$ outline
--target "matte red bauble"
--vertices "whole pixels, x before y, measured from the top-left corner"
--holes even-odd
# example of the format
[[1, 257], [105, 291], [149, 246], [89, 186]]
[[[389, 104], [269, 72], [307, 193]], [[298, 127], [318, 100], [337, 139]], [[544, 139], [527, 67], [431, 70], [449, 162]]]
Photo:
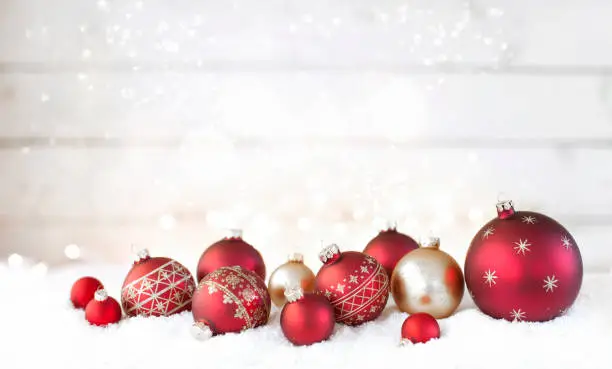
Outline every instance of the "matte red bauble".
[[501, 318], [512, 321], [548, 321], [563, 314], [572, 306], [580, 291], [583, 275], [583, 266], [580, 252], [572, 235], [558, 222], [543, 214], [527, 211], [515, 211], [512, 201], [502, 201], [497, 204], [498, 217], [485, 224], [474, 237], [467, 253], [464, 270], [467, 288], [475, 303], [482, 312], [494, 318]]
[[139, 254], [139, 260], [135, 262], [124, 281], [121, 293], [121, 302], [126, 315], [131, 316], [141, 315], [146, 316], [166, 316], [190, 310], [192, 297], [195, 287], [195, 282], [189, 270], [175, 260], [164, 257], [150, 257], [147, 250], [142, 250]]
[[94, 299], [87, 304], [85, 311], [85, 319], [91, 324], [99, 326], [104, 326], [116, 323], [120, 321], [122, 316], [122, 312], [121, 307], [117, 301], [112, 297], [108, 296], [106, 290], [103, 289], [96, 291]]
[[233, 230], [231, 235], [211, 245], [204, 251], [199, 260], [197, 270], [197, 278], [198, 282], [208, 274], [222, 267], [229, 266], [240, 266], [255, 273], [265, 280], [266, 274], [266, 267], [263, 259], [259, 251], [242, 239], [242, 232], [239, 230]]
[[383, 266], [389, 277], [391, 276], [396, 265], [401, 258], [409, 252], [418, 248], [419, 244], [412, 238], [402, 233], [398, 232], [394, 226], [391, 226], [387, 229], [382, 231], [367, 244], [363, 252], [373, 257]]
[[192, 328], [192, 334], [198, 339], [207, 339], [217, 334], [232, 333], [237, 333], [247, 329], [258, 327], [267, 323], [271, 308], [271, 300], [264, 280], [255, 273], [238, 266], [222, 267], [209, 274], [201, 280], [193, 297], [192, 312], [195, 323]]
[[432, 339], [436, 339], [440, 337], [440, 328], [438, 323], [432, 315], [425, 313], [415, 313], [406, 318], [401, 328], [401, 344], [414, 343], [424, 343]]
[[100, 289], [104, 288], [101, 282], [96, 278], [87, 276], [79, 279], [74, 283], [71, 289], [70, 295], [70, 299], [72, 303], [75, 308], [80, 308], [84, 309], [90, 301], [94, 299], [95, 292]]
[[335, 311], [336, 321], [349, 325], [357, 325], [378, 318], [385, 307], [389, 296], [389, 278], [383, 267], [372, 257], [361, 252], [352, 251], [340, 252], [337, 245], [330, 245], [322, 250], [318, 257], [324, 264], [316, 275], [315, 288], [318, 294], [322, 294], [329, 299]]
[[284, 306], [281, 313], [280, 322], [282, 331], [286, 338], [292, 343], [299, 346], [312, 344], [326, 340], [332, 335], [335, 324], [335, 315], [334, 310], [327, 298], [321, 295], [310, 293], [305, 293], [301, 287], [299, 285], [287, 288], [284, 292], [287, 302]]

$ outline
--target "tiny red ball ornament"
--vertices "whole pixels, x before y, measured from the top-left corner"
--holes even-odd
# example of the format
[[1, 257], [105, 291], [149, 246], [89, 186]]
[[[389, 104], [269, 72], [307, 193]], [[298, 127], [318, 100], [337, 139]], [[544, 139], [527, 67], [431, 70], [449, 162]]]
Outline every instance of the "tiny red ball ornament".
[[325, 247], [318, 256], [324, 264], [316, 275], [315, 290], [329, 299], [335, 311], [336, 321], [348, 325], [358, 325], [375, 319], [380, 316], [386, 305], [389, 295], [389, 278], [383, 267], [372, 257], [361, 252], [351, 251], [341, 252], [336, 244]]
[[266, 267], [263, 258], [257, 249], [242, 239], [242, 230], [231, 230], [231, 235], [223, 239], [212, 244], [204, 251], [199, 260], [197, 268], [197, 279], [199, 283], [206, 275], [222, 267], [229, 266], [240, 266], [255, 273], [265, 280], [266, 274]]
[[104, 288], [101, 282], [97, 279], [93, 277], [87, 276], [79, 279], [74, 283], [71, 289], [70, 295], [70, 299], [72, 303], [75, 308], [84, 309], [90, 301], [94, 299], [94, 296], [97, 290]]
[[297, 346], [311, 345], [315, 343], [327, 340], [333, 332], [335, 324], [335, 316], [334, 309], [326, 297], [312, 293], [304, 293], [303, 289], [298, 285], [286, 288], [284, 293], [287, 301], [282, 310], [280, 318], [281, 329], [286, 338], [292, 343]]
[[151, 257], [146, 249], [139, 252], [139, 260], [135, 262], [124, 281], [121, 293], [121, 303], [127, 316], [166, 316], [190, 310], [192, 297], [195, 287], [195, 282], [189, 270], [175, 260], [165, 257]]
[[401, 339], [400, 344], [404, 345], [410, 343], [424, 343], [429, 341], [432, 339], [436, 339], [440, 337], [440, 328], [436, 319], [431, 315], [427, 313], [415, 313], [406, 318], [401, 328]]
[[581, 254], [573, 237], [561, 224], [546, 215], [529, 211], [515, 211], [513, 201], [500, 201], [497, 205], [498, 217], [485, 224], [475, 235], [467, 252], [464, 270], [467, 288], [479, 310], [494, 318], [515, 321], [544, 322], [562, 315], [572, 306], [580, 291], [583, 275], [583, 267]]
[[389, 277], [391, 276], [395, 267], [400, 259], [409, 252], [419, 248], [419, 244], [412, 238], [402, 233], [398, 232], [395, 226], [390, 224], [386, 230], [383, 230], [368, 243], [363, 251], [364, 253], [373, 257], [383, 266]]
[[106, 290], [102, 289], [97, 291], [96, 291], [94, 299], [89, 302], [85, 310], [85, 318], [90, 324], [98, 326], [105, 326], [119, 322], [122, 316], [122, 312], [121, 307], [117, 301], [112, 297], [108, 296]]
[[199, 283], [193, 297], [192, 310], [194, 321], [192, 328], [192, 334], [196, 339], [205, 340], [215, 335], [227, 333], [238, 333], [247, 329], [254, 328], [266, 324], [269, 318], [271, 307], [271, 299], [264, 280], [256, 273], [238, 266], [222, 267], [206, 275]]

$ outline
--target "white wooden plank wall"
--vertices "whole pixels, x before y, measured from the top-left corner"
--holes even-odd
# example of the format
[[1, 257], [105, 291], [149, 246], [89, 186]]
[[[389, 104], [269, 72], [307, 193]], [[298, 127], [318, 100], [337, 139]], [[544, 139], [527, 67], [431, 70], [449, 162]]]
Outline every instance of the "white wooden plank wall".
[[63, 250], [67, 244], [79, 244], [84, 259], [126, 262], [132, 243], [176, 257], [192, 268], [204, 247], [224, 235], [227, 227], [238, 226], [263, 253], [271, 269], [293, 250], [306, 253], [306, 261], [316, 268], [320, 240], [335, 241], [346, 249], [361, 249], [386, 218], [395, 219], [402, 230], [416, 236], [432, 230], [442, 237], [446, 249], [461, 261], [473, 234], [485, 220], [493, 216], [498, 192], [509, 194], [520, 208], [540, 210], [563, 222], [579, 241], [585, 264], [591, 271], [612, 267], [612, 70], [611, 3], [597, 0], [573, 1], [322, 1], [144, 1], [6, 0], [0, 6], [0, 257], [15, 253], [53, 265], [68, 262]]

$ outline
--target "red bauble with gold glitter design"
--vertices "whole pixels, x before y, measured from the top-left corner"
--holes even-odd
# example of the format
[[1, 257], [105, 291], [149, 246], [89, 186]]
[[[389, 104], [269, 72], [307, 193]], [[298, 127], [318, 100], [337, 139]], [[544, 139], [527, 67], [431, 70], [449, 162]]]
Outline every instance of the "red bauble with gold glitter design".
[[389, 278], [383, 267], [372, 257], [363, 253], [354, 251], [340, 252], [338, 245], [331, 245], [320, 251], [319, 258], [324, 264], [316, 275], [315, 290], [329, 299], [335, 311], [336, 321], [349, 325], [358, 325], [378, 318], [385, 307], [389, 296]]
[[195, 281], [189, 270], [175, 260], [164, 257], [150, 257], [147, 250], [142, 250], [139, 254], [139, 260], [135, 262], [124, 281], [121, 293], [121, 302], [126, 316], [166, 316], [190, 310], [192, 297], [195, 287]]
[[236, 333], [266, 324], [269, 318], [271, 307], [271, 300], [264, 280], [255, 273], [239, 266], [222, 267], [209, 274], [201, 280], [193, 297], [192, 312], [195, 323], [192, 328], [192, 334], [199, 339], [206, 339], [218, 334], [231, 333]]
[[248, 243], [243, 240], [241, 230], [232, 230], [231, 235], [211, 245], [204, 251], [199, 260], [197, 268], [197, 278], [198, 282], [208, 274], [222, 267], [229, 266], [240, 266], [248, 270], [255, 272], [262, 279], [266, 279], [266, 267], [263, 259], [258, 250]]
[[90, 324], [100, 326], [105, 326], [119, 322], [122, 317], [122, 312], [121, 307], [117, 301], [112, 297], [108, 296], [106, 290], [102, 289], [96, 291], [94, 299], [87, 304], [85, 311], [85, 318]]
[[497, 205], [498, 217], [490, 221], [481, 228], [473, 239], [466, 256], [464, 271], [467, 288], [475, 303], [482, 312], [494, 318], [501, 318], [511, 321], [547, 321], [564, 314], [572, 306], [580, 291], [583, 275], [583, 267], [581, 254], [573, 237], [561, 224], [547, 216], [536, 212], [515, 210], [512, 201], [500, 201]]
[[367, 244], [363, 252], [373, 257], [383, 266], [390, 278], [396, 265], [401, 258], [409, 252], [419, 248], [419, 244], [412, 238], [404, 234], [397, 231], [395, 226], [391, 225], [386, 229], [382, 231]]

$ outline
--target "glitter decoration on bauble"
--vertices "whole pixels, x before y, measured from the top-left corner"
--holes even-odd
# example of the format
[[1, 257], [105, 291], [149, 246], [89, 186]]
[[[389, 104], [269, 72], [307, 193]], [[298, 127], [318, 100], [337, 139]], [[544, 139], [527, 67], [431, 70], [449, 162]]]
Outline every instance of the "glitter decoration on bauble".
[[222, 267], [229, 266], [240, 266], [245, 269], [255, 272], [261, 278], [265, 280], [266, 276], [266, 268], [265, 263], [260, 253], [255, 247], [244, 241], [241, 230], [235, 229], [230, 231], [229, 236], [212, 244], [204, 251], [199, 260], [197, 267], [197, 279], [199, 283], [206, 275]]
[[337, 245], [333, 244], [326, 247], [320, 252], [319, 257], [324, 264], [317, 273], [315, 283], [316, 291], [329, 299], [335, 311], [336, 321], [348, 325], [357, 325], [374, 320], [380, 316], [387, 303], [389, 292], [389, 279], [383, 267], [372, 257], [361, 252], [351, 251], [341, 252]]
[[85, 318], [90, 324], [98, 326], [105, 326], [117, 323], [122, 319], [122, 310], [120, 305], [113, 297], [109, 296], [106, 290], [100, 289], [95, 292], [94, 299], [87, 304], [85, 311]]
[[461, 268], [454, 258], [440, 249], [440, 240], [436, 237], [426, 237], [419, 248], [405, 255], [397, 264], [391, 278], [391, 293], [397, 306], [401, 311], [412, 314], [421, 312], [431, 314], [434, 318], [439, 319], [448, 317], [457, 309], [464, 295], [464, 278]]
[[414, 239], [407, 235], [397, 231], [395, 224], [389, 223], [385, 229], [379, 232], [379, 234], [369, 241], [363, 251], [364, 253], [373, 257], [383, 266], [389, 277], [390, 277], [397, 263], [403, 256], [419, 247], [418, 243]]
[[335, 324], [335, 312], [328, 299], [324, 296], [313, 293], [305, 293], [299, 284], [286, 286], [284, 293], [287, 301], [281, 312], [280, 321], [281, 328], [284, 335], [290, 342], [297, 346], [311, 345], [315, 343], [325, 341], [332, 335]]
[[190, 333], [198, 340], [205, 340], [215, 335], [229, 333], [237, 333], [266, 324], [269, 318], [271, 307], [271, 300], [264, 280], [259, 277], [256, 273], [238, 266], [222, 267], [209, 274], [200, 281], [193, 298], [192, 311], [194, 322]]
[[133, 265], [125, 278], [121, 292], [121, 303], [126, 316], [166, 316], [190, 310], [192, 297], [195, 287], [195, 281], [188, 269], [175, 260], [165, 257], [151, 257], [145, 248], [138, 253], [138, 259]]
[[74, 282], [71, 288], [70, 295], [70, 300], [73, 306], [78, 309], [85, 309], [88, 303], [93, 300], [96, 292], [97, 291], [104, 288], [103, 284], [99, 280], [95, 278], [90, 276], [86, 276], [81, 278]]
[[583, 276], [583, 267], [581, 254], [576, 242], [568, 230], [555, 220], [541, 213], [529, 211], [516, 211], [512, 200], [502, 200], [497, 203], [497, 217], [485, 224], [475, 235], [467, 252], [464, 269], [467, 288], [477, 307], [484, 313], [494, 318], [516, 321], [544, 322], [564, 314], [574, 303], [581, 288]]
[[273, 303], [278, 307], [282, 307], [286, 302], [286, 298], [284, 293], [287, 285], [292, 285], [296, 284], [300, 286], [305, 293], [310, 293], [315, 291], [315, 275], [311, 269], [304, 264], [303, 259], [303, 254], [296, 253], [289, 256], [287, 262], [279, 266], [271, 273], [268, 284], [268, 289]]

